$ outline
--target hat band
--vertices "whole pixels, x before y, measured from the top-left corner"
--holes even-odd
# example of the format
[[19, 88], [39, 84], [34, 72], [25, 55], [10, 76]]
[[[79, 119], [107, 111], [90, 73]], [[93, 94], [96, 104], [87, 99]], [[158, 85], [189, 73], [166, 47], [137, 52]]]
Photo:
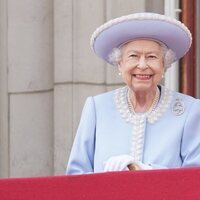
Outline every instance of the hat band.
[[120, 44], [117, 48], [119, 48], [119, 49], [123, 47], [125, 45], [131, 42], [133, 42], [139, 40], [147, 40], [152, 41], [164, 46], [168, 49], [170, 48], [164, 43], [162, 41], [151, 38], [137, 37], [139, 38], [136, 38], [132, 39]]

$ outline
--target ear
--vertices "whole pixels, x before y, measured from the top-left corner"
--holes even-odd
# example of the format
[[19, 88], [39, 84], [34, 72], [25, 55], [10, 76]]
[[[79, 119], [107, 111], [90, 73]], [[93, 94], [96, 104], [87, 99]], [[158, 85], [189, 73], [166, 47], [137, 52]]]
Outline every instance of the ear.
[[119, 72], [121, 72], [122, 68], [122, 61], [119, 61], [117, 65]]

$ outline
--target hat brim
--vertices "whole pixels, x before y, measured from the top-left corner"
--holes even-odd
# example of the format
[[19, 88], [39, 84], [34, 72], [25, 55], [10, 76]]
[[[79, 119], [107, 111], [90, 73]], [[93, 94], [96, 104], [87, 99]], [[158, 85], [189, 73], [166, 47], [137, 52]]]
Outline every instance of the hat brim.
[[113, 49], [118, 47], [122, 44], [128, 41], [134, 40], [142, 38], [151, 39], [159, 41], [163, 43], [169, 48], [175, 52], [177, 60], [184, 56], [189, 49], [191, 45], [191, 36], [189, 30], [185, 30], [180, 26], [175, 23], [172, 23], [168, 21], [155, 19], [141, 19], [137, 20], [133, 19], [134, 20], [128, 20], [117, 23], [106, 28], [102, 31], [97, 34], [93, 41], [93, 49], [97, 55], [107, 62], [111, 64], [109, 60], [109, 55]]

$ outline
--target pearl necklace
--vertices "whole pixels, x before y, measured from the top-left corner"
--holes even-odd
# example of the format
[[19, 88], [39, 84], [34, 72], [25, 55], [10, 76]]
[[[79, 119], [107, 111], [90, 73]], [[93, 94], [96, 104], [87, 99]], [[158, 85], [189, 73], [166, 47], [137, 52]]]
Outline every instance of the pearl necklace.
[[127, 96], [128, 90], [127, 86], [123, 87], [118, 89], [116, 89], [114, 98], [115, 100], [116, 107], [118, 110], [122, 118], [126, 120], [126, 122], [134, 123], [136, 118], [141, 118], [142, 116], [146, 118], [147, 117], [149, 123], [155, 123], [163, 114], [166, 111], [170, 104], [172, 99], [172, 91], [162, 86], [161, 87], [162, 94], [158, 95], [160, 96], [156, 105], [156, 102], [152, 111], [150, 112], [142, 114], [133, 114], [135, 113], [131, 111], [129, 107], [133, 105], [132, 104], [128, 105], [128, 100]]
[[[160, 91], [158, 87], [156, 89], [156, 93], [153, 101], [150, 107], [147, 112], [143, 113], [146, 115], [147, 115], [153, 111], [158, 103], [160, 96]], [[134, 114], [137, 114], [135, 111], [133, 106], [131, 102], [130, 91], [131, 90], [128, 90], [127, 95], [127, 99], [129, 111]]]

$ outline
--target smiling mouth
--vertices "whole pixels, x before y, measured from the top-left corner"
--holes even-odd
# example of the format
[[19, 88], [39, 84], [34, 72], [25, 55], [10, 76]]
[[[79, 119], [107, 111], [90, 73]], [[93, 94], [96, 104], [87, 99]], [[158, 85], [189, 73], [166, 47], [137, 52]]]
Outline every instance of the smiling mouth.
[[150, 78], [154, 75], [146, 74], [133, 74], [133, 75], [136, 79], [143, 80], [147, 80], [152, 79]]

